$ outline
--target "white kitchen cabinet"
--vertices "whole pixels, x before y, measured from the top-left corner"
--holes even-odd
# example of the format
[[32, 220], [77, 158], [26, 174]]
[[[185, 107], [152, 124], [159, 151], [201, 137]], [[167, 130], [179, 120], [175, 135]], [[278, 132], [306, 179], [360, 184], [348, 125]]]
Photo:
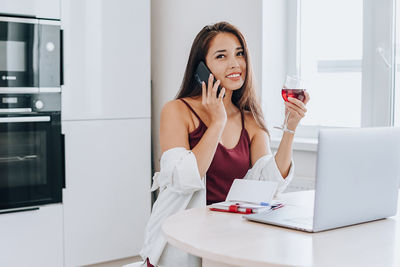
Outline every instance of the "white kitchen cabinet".
[[150, 98], [150, 0], [91, 0], [84, 1], [78, 0], [62, 1], [62, 27], [64, 31], [64, 65], [65, 83], [62, 89], [63, 94], [62, 109], [63, 120], [101, 119], [120, 118], [150, 118], [151, 103]]
[[25, 16], [32, 16], [40, 18], [60, 19], [60, 0], [0, 0], [0, 13], [7, 14], [11, 14]]
[[66, 189], [64, 189], [64, 225], [65, 247], [65, 267], [78, 266], [113, 260], [137, 255], [143, 243], [144, 229], [150, 214], [150, 182], [151, 178], [150, 131], [150, 119], [124, 119], [116, 120], [70, 121], [62, 122], [65, 134], [66, 162]]
[[0, 214], [0, 266], [14, 267], [27, 266], [54, 267], [63, 267], [63, 208], [61, 204], [52, 204], [50, 205], [41, 206], [39, 210], [28, 211], [4, 214]]

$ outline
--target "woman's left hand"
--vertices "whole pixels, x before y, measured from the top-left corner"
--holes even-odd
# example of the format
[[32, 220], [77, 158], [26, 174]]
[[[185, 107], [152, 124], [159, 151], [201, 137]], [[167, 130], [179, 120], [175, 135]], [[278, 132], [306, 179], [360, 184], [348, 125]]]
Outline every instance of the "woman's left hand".
[[290, 112], [289, 117], [287, 123], [287, 128], [290, 130], [295, 131], [300, 121], [305, 115], [307, 111], [306, 104], [310, 101], [310, 97], [306, 90], [305, 93], [305, 97], [304, 102], [301, 101], [295, 98], [290, 97], [288, 98], [288, 102], [285, 102], [285, 114], [287, 114], [287, 112]]

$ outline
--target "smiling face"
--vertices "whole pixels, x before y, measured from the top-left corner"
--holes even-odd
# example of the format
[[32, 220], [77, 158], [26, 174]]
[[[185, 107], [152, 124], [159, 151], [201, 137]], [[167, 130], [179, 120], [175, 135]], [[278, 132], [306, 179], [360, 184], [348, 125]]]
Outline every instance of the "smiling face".
[[236, 36], [230, 33], [219, 33], [211, 40], [206, 58], [206, 63], [216, 79], [221, 81], [221, 86], [229, 90], [236, 90], [241, 88], [244, 83], [246, 75], [246, 61], [244, 55], [244, 50]]

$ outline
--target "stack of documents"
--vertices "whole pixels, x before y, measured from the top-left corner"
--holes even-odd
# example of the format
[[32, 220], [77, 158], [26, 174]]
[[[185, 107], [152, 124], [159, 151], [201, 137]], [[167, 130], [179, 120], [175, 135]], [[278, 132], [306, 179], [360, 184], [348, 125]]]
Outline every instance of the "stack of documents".
[[272, 203], [272, 199], [277, 189], [277, 183], [268, 181], [260, 181], [239, 179], [235, 179], [231, 187], [225, 202], [220, 202], [210, 205], [210, 210], [219, 211], [232, 212], [246, 214], [253, 213], [257, 213], [271, 209], [277, 206], [277, 203]]

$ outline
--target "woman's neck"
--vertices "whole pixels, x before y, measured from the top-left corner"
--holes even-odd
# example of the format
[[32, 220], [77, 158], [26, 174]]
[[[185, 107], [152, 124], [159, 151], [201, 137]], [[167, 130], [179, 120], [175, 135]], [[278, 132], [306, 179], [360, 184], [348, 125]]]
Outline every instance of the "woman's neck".
[[228, 117], [233, 114], [235, 114], [238, 110], [238, 108], [233, 104], [232, 99], [233, 91], [228, 89], [227, 88], [225, 92], [225, 96], [223, 100], [223, 101], [227, 115]]

